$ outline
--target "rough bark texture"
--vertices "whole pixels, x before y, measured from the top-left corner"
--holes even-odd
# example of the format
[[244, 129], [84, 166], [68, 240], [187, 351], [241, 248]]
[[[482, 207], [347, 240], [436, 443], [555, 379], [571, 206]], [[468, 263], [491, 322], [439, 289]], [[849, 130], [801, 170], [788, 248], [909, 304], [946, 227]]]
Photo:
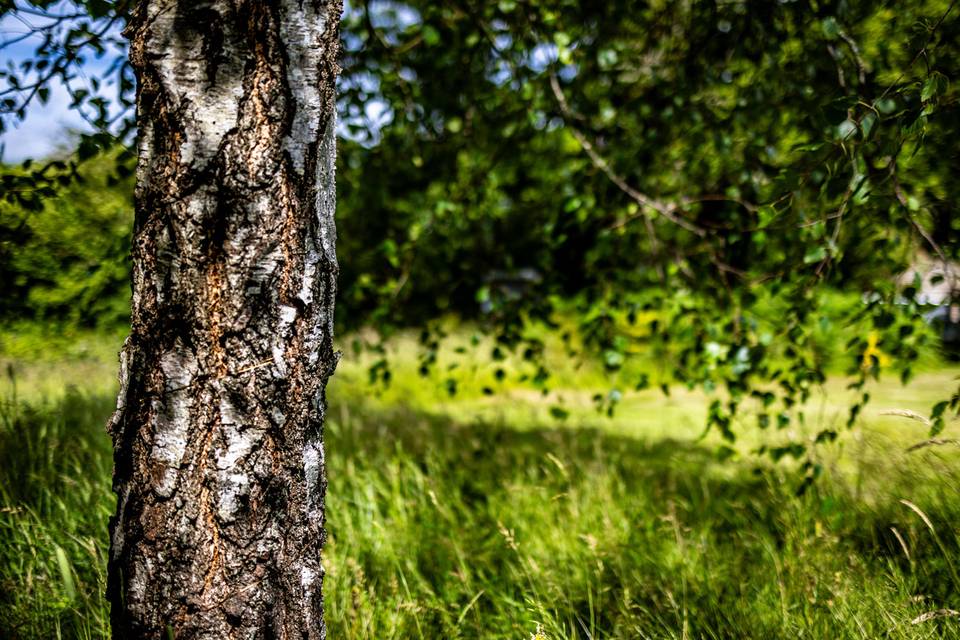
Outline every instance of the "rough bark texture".
[[334, 214], [334, 90], [340, 0], [142, 0], [128, 28], [131, 61], [138, 76], [139, 157], [134, 238], [132, 332], [123, 349], [118, 407], [109, 427], [114, 440], [117, 513], [112, 522], [109, 589], [115, 638], [324, 638], [321, 550], [324, 539], [325, 472], [322, 431], [325, 385], [337, 362], [331, 341], [336, 273]]

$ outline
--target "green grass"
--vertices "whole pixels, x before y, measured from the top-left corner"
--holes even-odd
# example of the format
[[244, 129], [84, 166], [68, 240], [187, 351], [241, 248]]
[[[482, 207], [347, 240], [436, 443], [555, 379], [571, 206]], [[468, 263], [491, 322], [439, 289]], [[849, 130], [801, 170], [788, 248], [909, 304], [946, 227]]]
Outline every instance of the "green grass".
[[[924, 409], [949, 390], [954, 371], [929, 372], [905, 391], [888, 383], [873, 389], [877, 402], [857, 428], [814, 453], [826, 471], [813, 489], [798, 497], [799, 477], [792, 462], [776, 465], [749, 453], [758, 444], [786, 437], [781, 432], [762, 437], [746, 424], [735, 457], [721, 462], [713, 435], [700, 439], [705, 399], [698, 394], [645, 392], [628, 398], [612, 421], [594, 413], [587, 391], [556, 389], [548, 397], [507, 386], [491, 399], [476, 391], [484, 371], [459, 371], [462, 393], [453, 399], [410, 373], [410, 358], [400, 357], [392, 388], [378, 395], [369, 393], [361, 364], [345, 362], [332, 387], [327, 436], [329, 481], [326, 598], [330, 638], [529, 638], [539, 622], [549, 638], [960, 638], [960, 618], [947, 615], [913, 624], [924, 613], [960, 607], [960, 449], [943, 446], [905, 453], [906, 446], [925, 437], [922, 424], [880, 415], [880, 408]], [[0, 638], [101, 638], [108, 633], [108, 610], [103, 600], [107, 520], [114, 506], [110, 486], [110, 444], [102, 428], [113, 404], [114, 366], [108, 360], [16, 363], [17, 399], [7, 381], [0, 416]], [[808, 421], [791, 436], [802, 440], [844, 414], [842, 381], [831, 381]], [[561, 397], [571, 415], [565, 420], [553, 419], [548, 411]]]

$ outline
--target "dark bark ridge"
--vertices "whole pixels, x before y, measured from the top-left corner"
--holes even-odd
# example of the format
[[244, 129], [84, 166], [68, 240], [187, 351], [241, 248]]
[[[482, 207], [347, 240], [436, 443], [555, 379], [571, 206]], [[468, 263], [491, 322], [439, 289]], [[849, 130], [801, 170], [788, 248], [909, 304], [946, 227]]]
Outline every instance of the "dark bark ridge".
[[326, 382], [337, 364], [333, 344], [333, 310], [337, 270], [334, 218], [335, 100], [340, 0], [141, 1], [127, 29], [131, 61], [138, 78], [139, 157], [135, 206], [132, 330], [121, 355], [121, 392], [109, 429], [114, 440], [117, 511], [112, 521], [108, 589], [115, 638], [324, 638], [321, 551], [324, 539], [325, 468], [322, 431]]

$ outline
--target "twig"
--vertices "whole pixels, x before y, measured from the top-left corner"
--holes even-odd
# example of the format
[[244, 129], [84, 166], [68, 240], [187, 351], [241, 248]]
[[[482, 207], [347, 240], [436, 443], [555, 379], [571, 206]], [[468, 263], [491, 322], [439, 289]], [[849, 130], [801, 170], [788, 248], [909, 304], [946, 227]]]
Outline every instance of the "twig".
[[889, 416], [896, 416], [911, 419], [922, 423], [929, 427], [931, 423], [928, 418], [912, 410], [896, 409], [892, 409], [881, 412], [880, 415]]
[[233, 375], [237, 376], [244, 373], [268, 366], [274, 363], [274, 359], [269, 359], [263, 361], [236, 371]]
[[912, 452], [921, 449], [933, 446], [954, 445], [960, 446], [960, 440], [956, 439], [950, 439], [932, 438], [910, 446], [905, 450], [908, 452]]
[[960, 611], [948, 609], [940, 609], [938, 610], [925, 613], [911, 620], [911, 624], [916, 625], [933, 619], [947, 617], [955, 617], [960, 616]]
[[[599, 169], [622, 191], [643, 207], [648, 207], [656, 211], [675, 224], [701, 237], [707, 236], [707, 230], [677, 215], [678, 206], [674, 203], [665, 203], [641, 192], [629, 185], [624, 178], [615, 172], [609, 164], [597, 151], [592, 143], [572, 124], [568, 123], [567, 126], [591, 161]], [[550, 72], [550, 82], [552, 90], [561, 110], [568, 120], [573, 120], [574, 116], [560, 86], [556, 73]], [[622, 226], [627, 222], [620, 222], [612, 228]]]

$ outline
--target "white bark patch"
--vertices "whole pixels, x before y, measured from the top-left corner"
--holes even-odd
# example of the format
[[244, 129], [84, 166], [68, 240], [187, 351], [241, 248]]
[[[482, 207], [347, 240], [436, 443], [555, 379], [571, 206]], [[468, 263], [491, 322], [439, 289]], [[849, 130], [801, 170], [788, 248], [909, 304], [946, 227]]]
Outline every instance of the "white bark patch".
[[[329, 329], [332, 333], [332, 323], [328, 322], [328, 315], [325, 310], [317, 310], [316, 320], [308, 329], [306, 343], [317, 347], [322, 344], [324, 335]], [[319, 360], [322, 354], [317, 348], [309, 350], [308, 361], [311, 366], [315, 365]]]
[[118, 499], [118, 504], [117, 515], [118, 521], [112, 532], [111, 547], [110, 551], [112, 557], [116, 558], [124, 549], [125, 538], [124, 533], [125, 529], [124, 525], [125, 513], [131, 490], [130, 486], [126, 485]]
[[[335, 176], [336, 148], [336, 117], [332, 114], [322, 139], [318, 155], [316, 180], [317, 184], [316, 201], [315, 205], [319, 238], [324, 257], [330, 266], [335, 266], [337, 262], [335, 246], [336, 242], [336, 224], [335, 219], [336, 199]], [[333, 314], [326, 309], [318, 309], [316, 322], [309, 330], [308, 340], [310, 344], [318, 345], [322, 343], [325, 334], [332, 339], [333, 333]], [[312, 366], [319, 360], [320, 354], [312, 350], [307, 357]], [[310, 252], [306, 258], [312, 259], [314, 265], [319, 264], [320, 256]], [[305, 274], [311, 273], [305, 266]]]
[[[232, 402], [226, 397], [221, 395], [219, 406], [220, 422], [223, 426], [228, 428], [236, 425], [241, 424], [242, 420], [238, 415], [237, 411]], [[223, 392], [221, 386], [221, 394]]]
[[304, 589], [308, 590], [311, 588], [316, 577], [316, 573], [308, 566], [301, 567], [301, 584]]
[[[304, 592], [305, 600], [309, 601], [314, 590], [317, 574], [313, 569], [305, 565], [301, 569], [300, 575], [301, 581], [301, 586]], [[309, 626], [311, 617], [311, 611], [309, 607], [307, 607], [304, 612]]]
[[320, 122], [325, 106], [322, 102], [318, 78], [322, 51], [320, 44], [328, 25], [328, 16], [325, 10], [318, 12], [314, 2], [284, 2], [281, 11], [280, 33], [287, 47], [286, 51], [288, 60], [286, 67], [287, 84], [294, 101], [294, 115], [290, 133], [284, 145], [298, 173], [303, 173], [305, 161], [305, 143], [318, 139]]
[[293, 323], [297, 316], [297, 312], [296, 308], [291, 306], [285, 305], [280, 305], [280, 320], [282, 325], [289, 325]]
[[215, 155], [225, 135], [236, 126], [240, 100], [243, 95], [242, 74], [240, 66], [229, 62], [240, 59], [239, 54], [231, 49], [229, 42], [223, 42], [224, 51], [217, 53], [225, 62], [219, 66], [212, 83], [208, 75], [210, 62], [204, 54], [202, 24], [191, 30], [177, 23], [177, 11], [161, 10], [156, 12], [152, 29], [157, 38], [150, 42], [149, 52], [157, 57], [155, 65], [166, 93], [173, 98], [172, 108], [188, 115], [182, 119], [185, 135], [180, 147], [180, 161], [188, 167], [196, 161], [204, 163]]
[[220, 488], [219, 496], [218, 513], [219, 518], [225, 522], [231, 522], [235, 520], [239, 505], [239, 499], [249, 493], [249, 478], [246, 474], [238, 473], [232, 473], [228, 474], [220, 474], [219, 478]]
[[[281, 260], [281, 251], [275, 248], [249, 267], [246, 276], [246, 293], [251, 296], [260, 296], [265, 288], [269, 289], [269, 283], [277, 271]], [[239, 236], [233, 244], [238, 248], [234, 255], [243, 255], [244, 244], [253, 241]]]
[[[307, 442], [304, 447], [303, 460], [306, 489], [306, 515], [308, 520], [318, 525], [322, 519], [323, 501], [320, 492], [320, 488], [325, 460], [325, 456], [322, 442]], [[314, 558], [304, 559], [304, 563], [301, 569], [301, 585], [308, 600], [315, 588], [318, 574], [313, 567]]]
[[132, 573], [126, 586], [126, 598], [132, 602], [142, 602], [146, 600], [148, 585], [152, 583], [152, 562], [148, 559], [144, 560], [134, 560]]
[[[174, 246], [169, 229], [164, 227], [158, 234], [158, 254], [160, 258], [158, 261], [158, 271], [161, 269], [169, 276], [172, 284], [176, 285], [179, 281], [178, 273], [179, 259], [170, 252], [170, 247]], [[166, 299], [166, 287], [163, 286], [163, 278], [154, 278], [154, 287], [158, 303], [163, 303]]]
[[120, 353], [120, 368], [118, 376], [119, 388], [116, 405], [116, 409], [110, 420], [109, 427], [109, 431], [119, 433], [119, 429], [123, 427], [122, 422], [127, 405], [127, 401], [129, 390], [129, 386], [131, 375], [130, 369], [131, 349], [132, 349], [130, 337], [127, 337]]
[[153, 123], [148, 120], [145, 122], [138, 122], [139, 134], [137, 137], [138, 157], [138, 172], [140, 167], [149, 167], [153, 160]]
[[309, 305], [313, 299], [313, 290], [315, 279], [317, 263], [319, 262], [319, 257], [312, 242], [308, 241], [306, 253], [304, 261], [304, 271], [301, 283], [301, 288], [297, 295], [298, 299], [302, 301], [304, 305]]
[[288, 368], [286, 360], [286, 345], [289, 339], [290, 333], [290, 329], [296, 318], [297, 314], [297, 310], [293, 307], [286, 305], [280, 305], [279, 310], [279, 321], [274, 336], [274, 340], [271, 348], [274, 364], [278, 373], [281, 377], [286, 376], [288, 372]]
[[273, 362], [277, 372], [280, 377], [285, 377], [289, 371], [285, 359], [285, 350], [283, 344], [279, 344], [274, 344], [271, 350], [272, 352]]
[[219, 406], [221, 429], [224, 444], [216, 453], [216, 461], [218, 484], [218, 514], [221, 520], [229, 522], [234, 520], [240, 503], [240, 498], [247, 495], [250, 489], [250, 481], [248, 475], [239, 470], [249, 467], [246, 460], [251, 453], [258, 449], [263, 437], [262, 430], [247, 427], [238, 411], [226, 396], [221, 395]]
[[178, 341], [172, 350], [167, 351], [160, 356], [160, 366], [165, 378], [165, 383], [162, 397], [154, 401], [155, 425], [151, 456], [155, 460], [168, 467], [157, 487], [157, 494], [168, 498], [175, 486], [177, 471], [181, 466], [186, 449], [190, 423], [191, 398], [189, 393], [192, 382], [197, 373], [197, 362], [193, 354]]
[[260, 441], [259, 431], [250, 429], [244, 432], [234, 428], [224, 428], [224, 436], [228, 447], [217, 457], [217, 468], [221, 470], [231, 470], [237, 468], [239, 464], [254, 448]]
[[331, 265], [336, 264], [336, 253], [335, 249], [336, 237], [335, 215], [336, 203], [335, 169], [336, 163], [336, 117], [333, 113], [328, 122], [321, 144], [318, 155], [316, 182], [318, 186], [316, 200], [316, 208], [319, 225], [319, 232], [322, 248], [327, 259]]
[[303, 461], [307, 495], [307, 514], [310, 519], [319, 519], [321, 515], [320, 485], [324, 464], [324, 451], [322, 443], [309, 442], [304, 446]]

